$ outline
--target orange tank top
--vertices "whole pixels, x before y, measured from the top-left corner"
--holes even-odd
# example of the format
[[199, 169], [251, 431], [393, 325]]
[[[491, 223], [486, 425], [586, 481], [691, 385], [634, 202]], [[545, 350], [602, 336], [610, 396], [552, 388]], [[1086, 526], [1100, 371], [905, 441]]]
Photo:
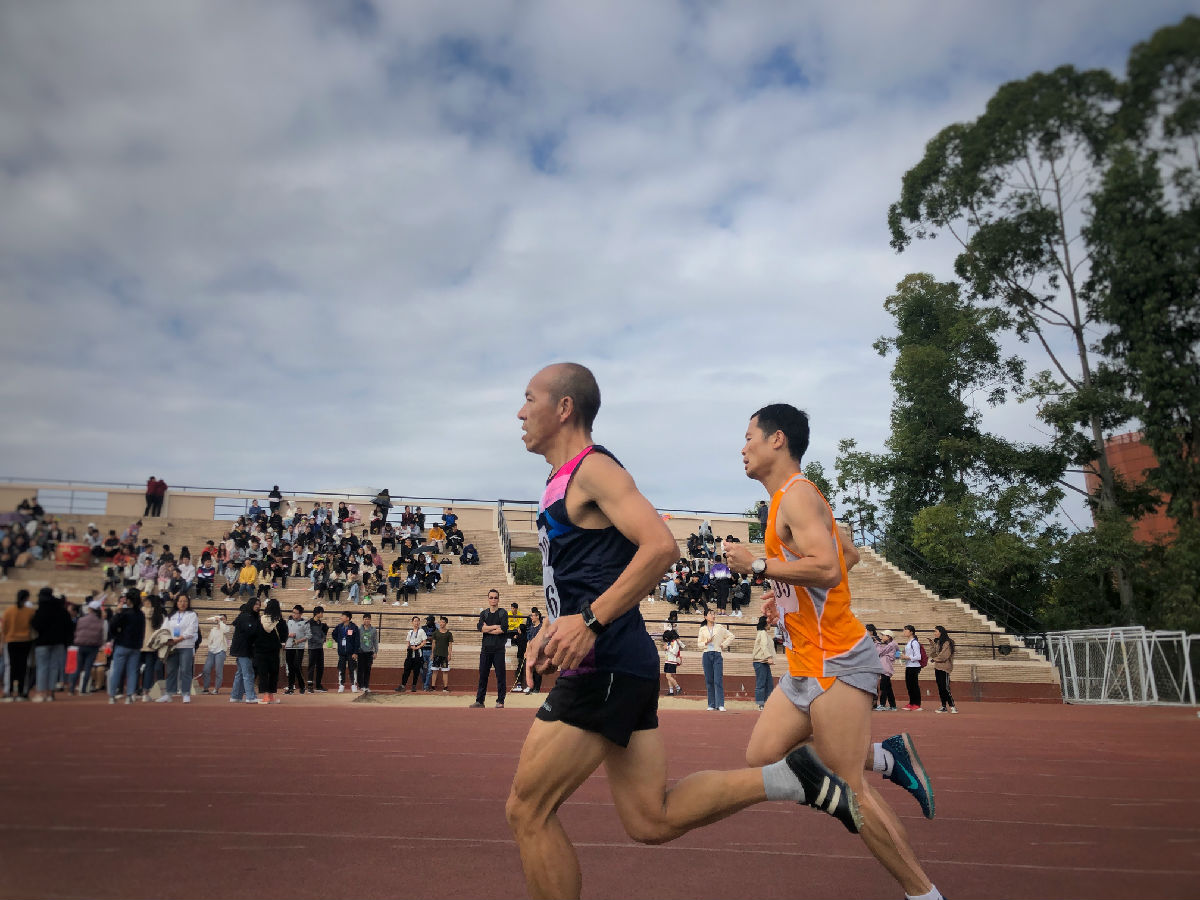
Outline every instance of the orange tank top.
[[[836, 522], [828, 501], [821, 495], [830, 513], [831, 538], [836, 546], [841, 574], [841, 581], [833, 588], [800, 587], [772, 580], [773, 590], [784, 627], [783, 637], [790, 674], [797, 677], [833, 677], [843, 670], [866, 635], [865, 627], [851, 611], [851, 597], [846, 566]], [[768, 559], [791, 561], [801, 558], [800, 554], [781, 540], [776, 529], [776, 519], [779, 506], [785, 493], [797, 484], [808, 484], [820, 493], [813, 483], [797, 472], [772, 497], [765, 533], [765, 548]]]

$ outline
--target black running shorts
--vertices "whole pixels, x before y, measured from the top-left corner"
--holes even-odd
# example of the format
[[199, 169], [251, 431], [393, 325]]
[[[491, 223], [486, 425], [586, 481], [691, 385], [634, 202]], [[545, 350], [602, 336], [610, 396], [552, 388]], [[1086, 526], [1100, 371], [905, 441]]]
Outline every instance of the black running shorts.
[[601, 735], [621, 747], [627, 747], [633, 732], [658, 728], [657, 712], [659, 689], [659, 682], [624, 674], [595, 672], [558, 678], [536, 715], [538, 719], [549, 722], [561, 722]]

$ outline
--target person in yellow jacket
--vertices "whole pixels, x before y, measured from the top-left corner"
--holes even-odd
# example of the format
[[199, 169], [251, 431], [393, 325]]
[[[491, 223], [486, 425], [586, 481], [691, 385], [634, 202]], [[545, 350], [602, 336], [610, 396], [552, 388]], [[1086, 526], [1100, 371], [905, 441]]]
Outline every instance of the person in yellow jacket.
[[250, 599], [254, 599], [256, 594], [255, 587], [259, 577], [259, 573], [257, 568], [251, 560], [247, 559], [240, 570], [238, 578], [239, 590], [239, 595], [243, 595]]
[[430, 540], [433, 545], [433, 552], [438, 553], [442, 552], [443, 542], [446, 538], [446, 534], [439, 524], [435, 524], [430, 530]]

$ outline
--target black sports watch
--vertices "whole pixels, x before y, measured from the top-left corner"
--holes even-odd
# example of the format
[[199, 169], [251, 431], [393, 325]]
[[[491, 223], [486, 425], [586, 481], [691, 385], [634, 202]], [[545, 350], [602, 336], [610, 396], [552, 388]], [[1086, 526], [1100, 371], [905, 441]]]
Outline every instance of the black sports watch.
[[584, 623], [591, 631], [597, 635], [601, 634], [607, 629], [607, 625], [602, 624], [597, 620], [592, 611], [589, 602], [584, 602], [581, 606], [581, 615]]

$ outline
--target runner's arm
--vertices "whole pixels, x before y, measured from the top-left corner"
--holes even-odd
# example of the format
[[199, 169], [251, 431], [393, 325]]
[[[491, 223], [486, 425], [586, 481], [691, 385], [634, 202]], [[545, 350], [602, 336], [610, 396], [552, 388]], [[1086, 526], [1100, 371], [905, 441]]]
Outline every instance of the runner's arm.
[[[638, 490], [633, 479], [625, 469], [607, 457], [593, 453], [580, 465], [575, 474], [575, 487], [583, 492], [583, 498], [594, 503], [599, 510], [637, 549], [626, 568], [610, 587], [591, 602], [592, 612], [600, 623], [607, 625], [638, 604], [658, 583], [663, 573], [677, 557], [678, 547], [669, 530], [649, 501]], [[594, 644], [596, 635], [583, 624], [581, 615], [558, 617], [546, 651], [555, 666], [571, 669], [580, 662]]]
[[578, 470], [576, 480], [601, 511], [621, 533], [638, 548], [627, 567], [612, 585], [591, 603], [592, 611], [601, 623], [608, 624], [640, 603], [659, 582], [662, 575], [678, 555], [678, 545], [655, 509], [639, 491], [629, 473], [607, 457], [593, 454]]
[[[785, 534], [791, 539], [787, 542], [800, 558], [796, 560], [767, 559], [766, 578], [798, 586], [832, 588], [841, 582], [842, 574], [836, 546], [831, 529], [834, 525], [827, 506], [816, 489], [805, 483], [801, 483], [784, 493], [778, 508], [776, 522], [782, 538]], [[749, 572], [749, 563], [743, 558], [750, 555], [748, 551], [742, 554], [736, 546], [732, 555], [740, 571]]]
[[854, 543], [853, 536], [848, 531], [839, 524], [839, 538], [846, 569], [848, 573], [860, 560], [861, 558]]

